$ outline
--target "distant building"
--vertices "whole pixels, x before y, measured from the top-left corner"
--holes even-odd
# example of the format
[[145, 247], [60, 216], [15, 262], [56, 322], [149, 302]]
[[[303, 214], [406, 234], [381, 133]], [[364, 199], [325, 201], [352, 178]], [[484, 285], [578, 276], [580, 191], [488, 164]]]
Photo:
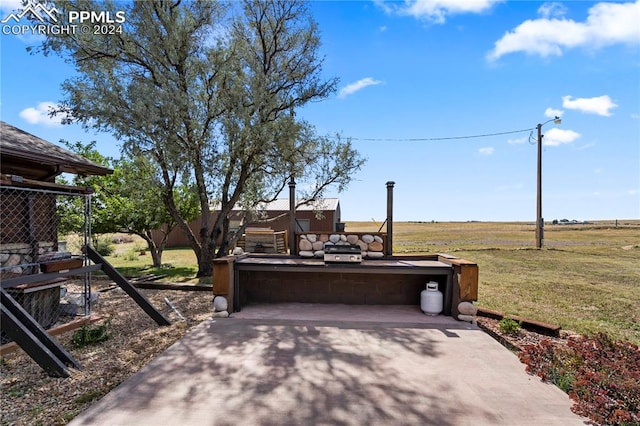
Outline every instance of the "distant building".
[[[334, 232], [340, 230], [342, 225], [339, 198], [324, 198], [313, 203], [299, 207], [296, 211], [296, 232]], [[289, 231], [289, 199], [278, 199], [263, 205], [258, 211], [262, 217], [258, 221], [250, 222], [248, 226], [270, 228], [276, 231]], [[180, 228], [176, 226], [168, 236], [166, 247], [174, 247], [189, 246], [189, 241]], [[231, 214], [230, 221], [230, 229], [236, 229], [240, 226], [244, 211], [234, 209]], [[194, 234], [198, 235], [202, 220], [200, 217], [193, 221], [189, 225]], [[211, 216], [214, 221], [217, 215], [216, 207], [212, 206]], [[158, 240], [161, 235], [158, 231]]]

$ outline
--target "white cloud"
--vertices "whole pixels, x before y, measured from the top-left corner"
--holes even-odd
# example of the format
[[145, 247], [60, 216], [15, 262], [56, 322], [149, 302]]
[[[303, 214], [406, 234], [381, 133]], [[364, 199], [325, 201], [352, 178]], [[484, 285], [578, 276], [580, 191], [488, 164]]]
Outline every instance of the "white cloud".
[[490, 9], [501, 1], [495, 0], [477, 0], [471, 1], [449, 0], [407, 0], [403, 3], [385, 2], [379, 0], [375, 3], [387, 13], [395, 13], [401, 15], [406, 15], [438, 24], [442, 24], [446, 21], [446, 17], [450, 15], [470, 13], [482, 13]]
[[508, 139], [507, 143], [512, 144], [522, 144], [528, 141], [529, 138], [527, 137], [521, 137], [523, 138], [512, 139]]
[[494, 44], [494, 48], [487, 56], [487, 60], [494, 61], [504, 55], [517, 52], [523, 52], [544, 57], [551, 56], [561, 56], [565, 49], [582, 47], [589, 48], [597, 48], [620, 43], [636, 44], [640, 43], [640, 0], [634, 2], [620, 3], [600, 2], [589, 9], [588, 16], [584, 22], [577, 22], [570, 19], [550, 17], [552, 13], [558, 14], [558, 8], [539, 8], [542, 18], [524, 21], [513, 30], [508, 32]]
[[544, 18], [556, 17], [560, 17], [565, 15], [568, 9], [563, 4], [555, 2], [550, 2], [548, 3], [544, 3], [538, 10], [538, 14]]
[[49, 115], [52, 110], [58, 106], [52, 102], [41, 102], [35, 107], [30, 107], [21, 111], [19, 116], [31, 124], [42, 124], [48, 126], [57, 126], [61, 125], [62, 115], [51, 116]]
[[543, 146], [558, 146], [564, 144], [568, 144], [573, 142], [578, 139], [581, 135], [575, 131], [556, 128], [552, 128], [547, 131], [544, 135], [543, 140]]
[[359, 80], [344, 87], [339, 91], [338, 98], [344, 98], [368, 86], [377, 85], [382, 83], [382, 81], [376, 80], [370, 77], [368, 77]]
[[544, 113], [545, 117], [552, 118], [558, 117], [562, 117], [565, 111], [553, 109], [551, 108], [547, 108]]
[[610, 110], [617, 107], [618, 105], [614, 103], [608, 95], [598, 96], [600, 97], [586, 98], [580, 98], [572, 99], [572, 96], [562, 96], [563, 103], [563, 107], [569, 109], [578, 110], [582, 112], [596, 114], [602, 116], [611, 116]]
[[494, 147], [483, 147], [479, 149], [479, 153], [482, 155], [491, 155], [494, 153], [495, 149]]
[[590, 142], [592, 143], [588, 143], [576, 148], [579, 152], [580, 151], [586, 150], [592, 148], [597, 145], [596, 144], [595, 142]]

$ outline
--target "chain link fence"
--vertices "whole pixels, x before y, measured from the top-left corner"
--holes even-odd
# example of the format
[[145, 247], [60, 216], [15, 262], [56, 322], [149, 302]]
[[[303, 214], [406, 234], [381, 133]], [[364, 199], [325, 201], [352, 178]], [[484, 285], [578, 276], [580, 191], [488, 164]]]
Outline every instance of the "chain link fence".
[[[89, 264], [82, 252], [82, 246], [90, 243], [91, 233], [90, 220], [91, 195], [80, 191], [69, 191], [0, 186], [0, 279], [3, 289], [12, 297], [45, 329], [70, 321], [79, 316], [91, 315], [91, 304], [96, 298], [91, 292], [91, 273], [80, 271], [76, 275], [73, 271]], [[2, 334], [2, 344], [10, 339]]]

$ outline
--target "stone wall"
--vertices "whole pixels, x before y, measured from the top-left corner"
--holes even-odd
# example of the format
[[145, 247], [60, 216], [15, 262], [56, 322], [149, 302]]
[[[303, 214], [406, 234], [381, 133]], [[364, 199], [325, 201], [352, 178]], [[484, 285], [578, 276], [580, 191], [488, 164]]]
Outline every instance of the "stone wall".
[[386, 238], [386, 234], [380, 233], [314, 233], [306, 233], [302, 234], [297, 234], [297, 240], [298, 255], [302, 257], [313, 258], [311, 257], [322, 258], [324, 255], [324, 249], [325, 245], [358, 245], [361, 249], [363, 258], [382, 258], [385, 252]]
[[[24, 243], [11, 243], [9, 244], [0, 244], [0, 270], [3, 277], [8, 276], [12, 276], [25, 274], [38, 273], [39, 270], [35, 264], [37, 259], [34, 256], [34, 249], [31, 245]], [[36, 253], [36, 257], [44, 253], [52, 251], [54, 247], [55, 242], [39, 241]]]

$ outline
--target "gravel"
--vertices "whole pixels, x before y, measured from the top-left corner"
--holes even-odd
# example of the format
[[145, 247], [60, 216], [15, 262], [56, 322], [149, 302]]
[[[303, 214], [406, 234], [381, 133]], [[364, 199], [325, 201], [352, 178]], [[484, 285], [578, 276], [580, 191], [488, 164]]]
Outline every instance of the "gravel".
[[[199, 291], [140, 290], [164, 316], [172, 322], [171, 326], [159, 326], [121, 289], [115, 288], [101, 293], [98, 301], [93, 308], [92, 314], [103, 318], [101, 322], [93, 323], [92, 328], [106, 323], [110, 338], [104, 342], [78, 349], [71, 344], [72, 331], [55, 337], [59, 342], [82, 366], [82, 370], [71, 369], [71, 378], [51, 378], [29, 357], [21, 350], [5, 355], [0, 362], [0, 424], [5, 425], [64, 425], [182, 337], [189, 329], [210, 317], [212, 312], [212, 293]], [[94, 280], [94, 289], [99, 290], [113, 286], [112, 282], [98, 282]], [[186, 320], [182, 320], [165, 302], [166, 296]]]

